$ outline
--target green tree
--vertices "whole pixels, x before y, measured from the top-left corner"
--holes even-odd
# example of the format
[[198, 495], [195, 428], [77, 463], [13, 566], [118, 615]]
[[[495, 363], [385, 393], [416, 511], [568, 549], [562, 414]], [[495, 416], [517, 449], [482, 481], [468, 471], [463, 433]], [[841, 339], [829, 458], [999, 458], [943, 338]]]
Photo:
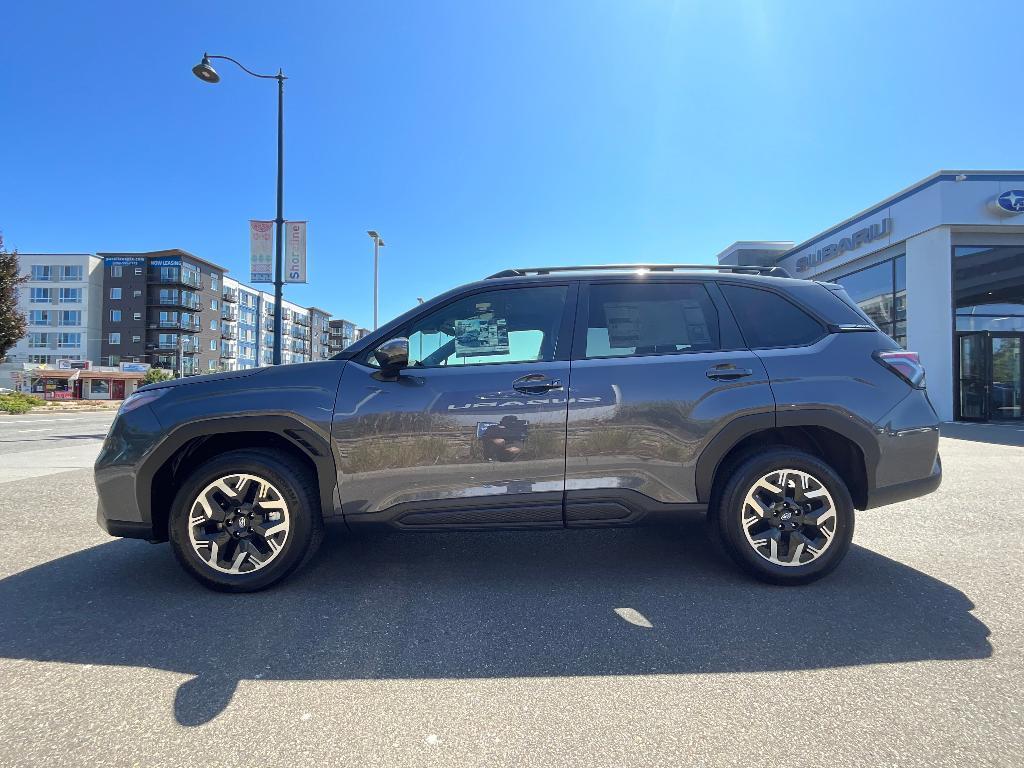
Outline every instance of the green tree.
[[20, 275], [17, 251], [7, 252], [3, 245], [2, 235], [0, 238], [0, 360], [4, 359], [9, 349], [26, 334], [27, 324], [25, 316], [19, 311], [17, 302], [18, 286], [26, 281], [27, 277]]
[[173, 374], [169, 371], [165, 369], [156, 367], [151, 367], [146, 373], [143, 379], [143, 384], [151, 384], [169, 380], [174, 378]]

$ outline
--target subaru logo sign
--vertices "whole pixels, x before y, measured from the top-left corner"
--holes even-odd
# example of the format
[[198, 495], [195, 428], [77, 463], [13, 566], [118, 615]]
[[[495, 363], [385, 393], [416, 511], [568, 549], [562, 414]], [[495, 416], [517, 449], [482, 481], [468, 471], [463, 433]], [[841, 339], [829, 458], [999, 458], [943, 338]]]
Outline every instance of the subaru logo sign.
[[993, 207], [999, 212], [1005, 214], [1015, 214], [1024, 213], [1024, 190], [1009, 190], [999, 195], [993, 202]]

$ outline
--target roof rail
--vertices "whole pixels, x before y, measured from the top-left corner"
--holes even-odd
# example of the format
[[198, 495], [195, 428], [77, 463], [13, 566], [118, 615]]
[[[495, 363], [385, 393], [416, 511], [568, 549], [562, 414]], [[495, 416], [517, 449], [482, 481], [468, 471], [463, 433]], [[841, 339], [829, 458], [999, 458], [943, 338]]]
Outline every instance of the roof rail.
[[605, 265], [581, 265], [507, 269], [489, 276], [487, 279], [491, 279], [532, 275], [546, 275], [559, 272], [590, 271], [633, 271], [670, 272], [686, 270], [708, 270], [779, 277], [790, 277], [789, 272], [782, 267], [774, 266], [742, 265], [686, 264], [607, 264]]

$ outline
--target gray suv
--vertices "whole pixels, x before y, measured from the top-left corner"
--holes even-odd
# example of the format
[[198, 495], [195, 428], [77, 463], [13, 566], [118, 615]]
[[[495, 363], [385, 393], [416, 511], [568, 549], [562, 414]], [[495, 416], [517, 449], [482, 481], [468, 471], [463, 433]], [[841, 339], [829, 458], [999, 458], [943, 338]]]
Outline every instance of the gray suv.
[[448, 292], [405, 314], [326, 361], [192, 377], [143, 387], [124, 402], [95, 465], [99, 523], [110, 535], [168, 542], [186, 570], [209, 588], [240, 592], [266, 588], [299, 567], [318, 548], [325, 523], [413, 531], [614, 527], [677, 519], [688, 512], [706, 513], [709, 531], [736, 564], [755, 577], [784, 585], [817, 580], [840, 564], [852, 541], [855, 509], [864, 510], [926, 494], [939, 486], [938, 425], [917, 355], [900, 349], [836, 285], [790, 278], [777, 268], [663, 265], [514, 269]]

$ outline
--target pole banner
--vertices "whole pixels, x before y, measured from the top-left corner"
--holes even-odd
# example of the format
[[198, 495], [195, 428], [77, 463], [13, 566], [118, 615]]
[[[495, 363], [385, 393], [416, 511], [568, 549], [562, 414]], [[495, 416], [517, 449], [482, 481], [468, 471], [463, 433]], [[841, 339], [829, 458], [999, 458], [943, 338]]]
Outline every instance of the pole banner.
[[250, 283], [273, 283], [273, 258], [272, 249], [273, 221], [250, 220]]
[[285, 248], [286, 258], [284, 283], [307, 283], [306, 254], [306, 221], [288, 221], [285, 225], [285, 235], [286, 239]]

